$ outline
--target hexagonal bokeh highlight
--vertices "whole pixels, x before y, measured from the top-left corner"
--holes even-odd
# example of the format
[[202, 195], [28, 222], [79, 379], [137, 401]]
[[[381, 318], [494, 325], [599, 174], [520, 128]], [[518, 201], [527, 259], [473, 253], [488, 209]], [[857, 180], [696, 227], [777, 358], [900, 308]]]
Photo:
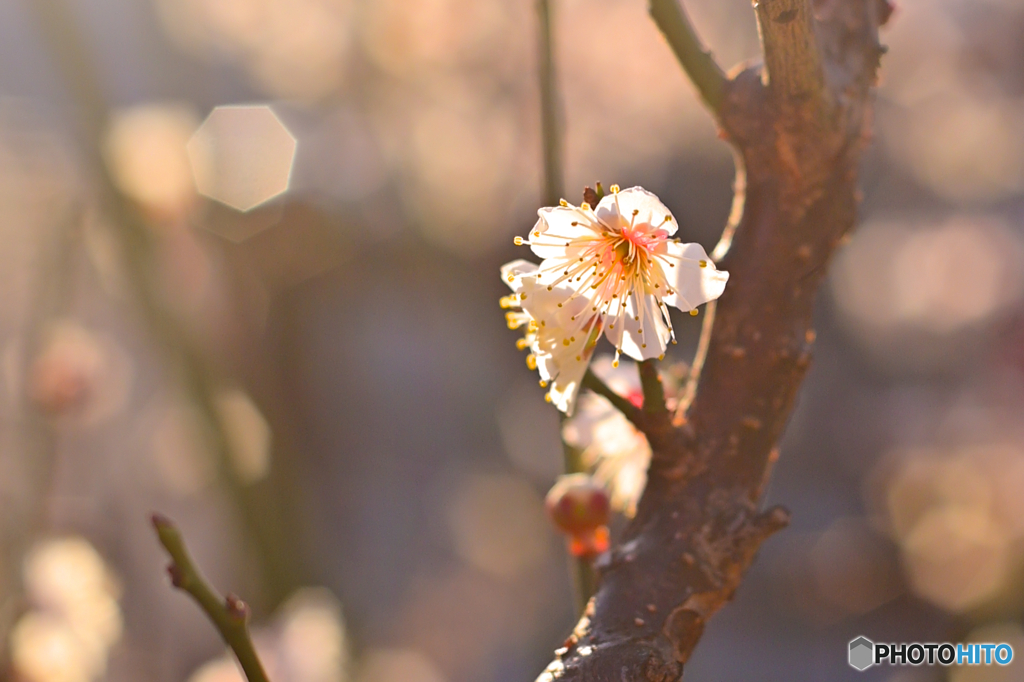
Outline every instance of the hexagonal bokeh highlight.
[[873, 664], [873, 650], [874, 646], [873, 642], [865, 637], [861, 636], [853, 640], [849, 644], [849, 665], [859, 671], [865, 670]]
[[187, 146], [187, 150], [197, 188], [200, 193], [239, 211], [247, 211], [283, 193], [288, 189], [296, 150], [296, 140], [270, 107], [265, 105], [217, 106], [193, 135]]

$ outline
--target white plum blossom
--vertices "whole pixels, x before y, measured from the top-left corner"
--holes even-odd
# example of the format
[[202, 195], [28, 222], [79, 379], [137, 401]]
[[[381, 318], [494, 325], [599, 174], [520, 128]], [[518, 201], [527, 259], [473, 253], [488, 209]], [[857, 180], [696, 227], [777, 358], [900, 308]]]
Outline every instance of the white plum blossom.
[[501, 274], [515, 294], [503, 300], [504, 307], [521, 307], [522, 313], [510, 313], [509, 322], [529, 325], [527, 339], [520, 342], [530, 347], [543, 381], [552, 383], [548, 398], [567, 414], [571, 414], [594, 345], [603, 332], [615, 348], [614, 366], [622, 353], [637, 360], [661, 358], [674, 337], [668, 305], [697, 315], [697, 306], [718, 298], [725, 288], [729, 273], [717, 270], [700, 244], [686, 244], [671, 238], [677, 228], [672, 214], [656, 196], [640, 187], [621, 190], [615, 185], [593, 210], [586, 202], [577, 208], [563, 201], [560, 206], [539, 209], [539, 219], [527, 238], [516, 237], [516, 244], [528, 244], [542, 262], [538, 265], [519, 260], [505, 265]]

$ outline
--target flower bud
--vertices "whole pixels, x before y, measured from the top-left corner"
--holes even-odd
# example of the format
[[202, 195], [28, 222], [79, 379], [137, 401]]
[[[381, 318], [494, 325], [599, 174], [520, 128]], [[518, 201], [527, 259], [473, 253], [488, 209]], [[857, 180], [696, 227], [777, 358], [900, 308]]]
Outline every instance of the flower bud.
[[545, 505], [549, 516], [554, 524], [559, 530], [575, 539], [594, 534], [596, 530], [606, 525], [610, 515], [610, 499], [606, 490], [587, 474], [571, 474], [559, 478], [546, 497]]

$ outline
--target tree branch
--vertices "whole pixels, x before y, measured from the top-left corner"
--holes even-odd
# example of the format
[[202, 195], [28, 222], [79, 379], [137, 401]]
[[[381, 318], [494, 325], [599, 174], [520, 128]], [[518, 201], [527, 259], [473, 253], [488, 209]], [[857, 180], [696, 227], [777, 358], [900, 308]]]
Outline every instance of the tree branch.
[[650, 0], [649, 12], [655, 23], [662, 32], [682, 67], [698, 91], [708, 108], [717, 117], [722, 108], [727, 78], [725, 74], [709, 52], [704, 48], [691, 25], [680, 0]]
[[221, 598], [195, 567], [179, 530], [169, 519], [159, 514], [153, 514], [151, 519], [159, 540], [173, 561], [168, 568], [172, 583], [175, 587], [188, 593], [205, 613], [217, 629], [226, 644], [232, 649], [249, 682], [269, 682], [252, 642], [248, 629], [249, 609], [245, 603], [233, 595]]
[[823, 65], [813, 26], [809, 0], [761, 0], [754, 4], [762, 43], [769, 90], [780, 98], [797, 99], [817, 98], [825, 93]]
[[[866, 134], [880, 50], [877, 33], [885, 0], [847, 0], [833, 5], [832, 15], [813, 26], [805, 3], [792, 0], [761, 0], [760, 12], [780, 26], [761, 31], [773, 85], [765, 83], [760, 67], [747, 68], [726, 84], [719, 120], [738, 156], [736, 209], [714, 258], [731, 277], [702, 343], [706, 356], [692, 403], [670, 432], [646, 429], [653, 450], [648, 482], [636, 514], [616, 546], [598, 561], [600, 584], [589, 610], [539, 680], [654, 680], [668, 682], [679, 679], [708, 619], [733, 597], [763, 540], [787, 524], [789, 514], [780, 508], [759, 513], [760, 493], [811, 358], [813, 301], [835, 247], [854, 224], [857, 204], [857, 172]], [[787, 24], [779, 14], [798, 5], [796, 14]], [[821, 97], [804, 97], [821, 84]], [[818, 65], [827, 68], [829, 92]], [[824, 110], [819, 102], [836, 103]]]

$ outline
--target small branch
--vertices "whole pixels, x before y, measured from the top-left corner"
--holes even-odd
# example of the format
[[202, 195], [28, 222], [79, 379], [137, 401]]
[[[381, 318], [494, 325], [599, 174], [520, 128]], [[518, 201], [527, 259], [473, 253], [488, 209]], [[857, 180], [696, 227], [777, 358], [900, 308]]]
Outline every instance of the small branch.
[[763, 48], [769, 90], [778, 97], [789, 100], [801, 100], [827, 97], [823, 65], [815, 34], [809, 0], [762, 0], [754, 4]]
[[643, 411], [648, 414], [663, 414], [667, 412], [663, 383], [658, 371], [657, 360], [648, 360], [638, 363], [638, 367], [643, 394]]
[[650, 15], [665, 37], [687, 75], [712, 113], [719, 117], [723, 105], [725, 88], [728, 78], [709, 52], [704, 48], [691, 25], [680, 0], [650, 0], [649, 9]]
[[605, 398], [628, 419], [638, 428], [642, 428], [641, 424], [643, 420], [641, 411], [628, 400], [617, 393], [609, 387], [589, 369], [585, 375], [582, 383], [582, 387], [588, 389]]
[[537, 8], [539, 35], [539, 75], [544, 176], [543, 197], [543, 204], [547, 206], [555, 206], [564, 195], [564, 180], [561, 111], [561, 105], [558, 93], [555, 71], [552, 23], [552, 0], [537, 0]]
[[153, 514], [152, 522], [160, 542], [173, 560], [168, 569], [173, 585], [189, 594], [206, 614], [217, 629], [225, 642], [233, 651], [249, 682], [269, 682], [252, 642], [248, 629], [249, 610], [246, 604], [232, 594], [222, 599], [202, 576], [192, 561], [179, 530], [169, 519], [159, 514]]

